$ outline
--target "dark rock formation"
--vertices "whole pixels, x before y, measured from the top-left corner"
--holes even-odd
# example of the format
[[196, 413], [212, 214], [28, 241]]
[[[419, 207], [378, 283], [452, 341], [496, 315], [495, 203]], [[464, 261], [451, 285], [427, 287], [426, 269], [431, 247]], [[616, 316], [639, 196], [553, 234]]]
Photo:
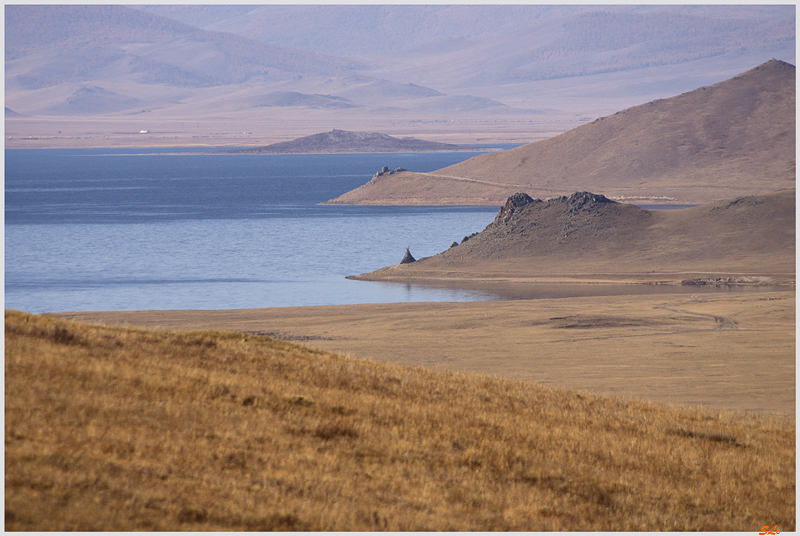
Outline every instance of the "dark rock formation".
[[535, 200], [525, 193], [515, 193], [507, 199], [506, 203], [500, 210], [495, 219], [495, 223], [506, 222], [523, 207], [532, 203], [541, 203], [541, 200]]
[[388, 166], [384, 166], [381, 170], [375, 173], [371, 180], [373, 181], [377, 178], [384, 175], [390, 175], [401, 172], [406, 171], [403, 167], [399, 167], [393, 170], [389, 170]]
[[522, 192], [510, 196], [491, 224], [475, 238], [470, 237], [470, 251], [480, 250], [487, 254], [491, 251], [498, 251], [511, 241], [516, 243], [514, 249], [532, 249], [544, 252], [563, 244], [587, 239], [589, 244], [594, 240], [615, 235], [617, 224], [637, 229], [650, 218], [650, 212], [633, 205], [617, 203], [602, 195], [580, 191], [567, 196], [554, 197], [545, 201], [534, 199]]
[[406, 252], [403, 258], [400, 263], [401, 264], [407, 264], [411, 263], [416, 262], [416, 260], [412, 255], [410, 252], [409, 248], [406, 248]]
[[584, 208], [590, 208], [596, 204], [609, 203], [613, 203], [615, 202], [599, 194], [593, 194], [585, 191], [583, 192], [577, 192], [568, 197], [560, 198], [567, 202], [569, 208], [566, 210], [571, 214], [576, 214]]
[[471, 238], [478, 235], [480, 233], [475, 232], [468, 236], [465, 236], [462, 240], [462, 244]]

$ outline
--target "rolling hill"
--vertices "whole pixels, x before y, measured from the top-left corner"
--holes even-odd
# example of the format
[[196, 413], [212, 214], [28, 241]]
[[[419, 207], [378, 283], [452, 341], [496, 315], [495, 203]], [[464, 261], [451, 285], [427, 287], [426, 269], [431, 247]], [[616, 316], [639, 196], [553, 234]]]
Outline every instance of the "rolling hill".
[[529, 280], [538, 278], [617, 279], [670, 282], [682, 281], [686, 284], [793, 282], [795, 277], [795, 189], [733, 199], [695, 207], [672, 210], [648, 210], [633, 205], [611, 201], [604, 196], [583, 192], [542, 201], [521, 193], [510, 197], [493, 222], [484, 230], [439, 254], [410, 264], [392, 266], [352, 278], [367, 280], [417, 280], [434, 279]]
[[[348, 73], [356, 64], [348, 60], [330, 55], [297, 50], [252, 40], [242, 36], [199, 29], [165, 18], [122, 6], [91, 6], [58, 5], [54, 6], [6, 6], [6, 96], [20, 102], [20, 107], [31, 113], [43, 115], [72, 115], [68, 101], [74, 91], [86, 85], [120, 93], [122, 99], [135, 97], [139, 103], [117, 111], [143, 106], [163, 105], [165, 100], [158, 98], [164, 87], [173, 89], [168, 102], [176, 95], [187, 96], [187, 91], [223, 86], [234, 86], [251, 81], [278, 81], [311, 74], [318, 76], [338, 76]], [[108, 107], [102, 105], [95, 109], [81, 108], [79, 114], [108, 114]]]
[[[6, 62], [25, 74], [6, 75], [10, 86], [41, 87], [68, 82], [83, 82], [94, 79], [110, 79], [134, 75], [134, 79], [147, 83], [157, 82], [198, 87], [241, 83], [256, 76], [288, 77], [307, 74], [328, 75], [340, 74], [355, 66], [353, 62], [327, 54], [305, 52], [262, 42], [231, 34], [204, 30], [179, 23], [173, 20], [117, 5], [78, 6], [72, 5], [35, 6], [7, 6], [6, 11]], [[191, 84], [163, 76], [162, 69], [181, 71], [194, 80]], [[23, 66], [14, 62], [23, 58]]]
[[763, 511], [785, 531], [794, 531], [794, 420], [612, 397], [481, 376], [394, 365], [347, 357], [241, 332], [148, 330], [84, 324], [8, 311], [5, 315], [5, 527], [12, 531], [401, 531], [746, 530], [763, 524]]
[[795, 67], [785, 62], [771, 60], [726, 81], [670, 98], [655, 101], [604, 117], [555, 137], [499, 153], [478, 156], [461, 163], [427, 174], [406, 173], [385, 177], [330, 201], [336, 204], [500, 204], [513, 193], [523, 191], [533, 196], [548, 197], [568, 194], [577, 190], [587, 190], [618, 199], [633, 199], [651, 203], [696, 204], [795, 187], [795, 123]]
[[382, 153], [405, 152], [443, 152], [492, 150], [487, 148], [469, 147], [410, 138], [398, 138], [379, 133], [334, 130], [330, 132], [321, 133], [263, 147], [248, 149], [221, 151], [227, 154], [313, 154], [350, 153]]

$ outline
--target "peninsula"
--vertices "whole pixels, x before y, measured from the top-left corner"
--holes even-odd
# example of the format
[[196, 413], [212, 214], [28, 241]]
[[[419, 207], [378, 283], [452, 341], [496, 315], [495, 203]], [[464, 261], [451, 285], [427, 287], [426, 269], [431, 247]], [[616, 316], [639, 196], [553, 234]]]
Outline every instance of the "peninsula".
[[403, 173], [383, 177], [327, 202], [331, 204], [419, 205], [502, 205], [509, 196], [519, 191], [540, 198], [561, 196], [584, 190], [604, 195], [611, 199], [647, 204], [703, 204], [729, 198], [765, 193], [794, 187], [796, 143], [795, 118], [795, 66], [778, 60], [770, 60], [731, 79], [670, 98], [657, 100], [624, 110], [583, 125], [558, 136], [494, 154], [479, 155], [457, 164], [429, 173]]
[[427, 281], [519, 282], [552, 281], [617, 281], [664, 284], [795, 284], [795, 188], [766, 194], [725, 200], [710, 204], [675, 210], [647, 210], [631, 204], [615, 202], [601, 195], [583, 192], [542, 201], [521, 193], [511, 196], [486, 229], [451, 245], [447, 251], [415, 262], [386, 267], [371, 273], [350, 277], [359, 280], [420, 282]]

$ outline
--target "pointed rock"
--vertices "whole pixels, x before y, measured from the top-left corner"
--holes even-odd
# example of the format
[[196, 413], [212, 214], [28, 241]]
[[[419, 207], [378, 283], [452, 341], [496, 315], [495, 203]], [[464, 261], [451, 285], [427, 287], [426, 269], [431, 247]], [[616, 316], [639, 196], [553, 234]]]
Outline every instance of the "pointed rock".
[[401, 264], [407, 264], [411, 263], [416, 262], [416, 260], [412, 255], [410, 252], [409, 248], [406, 248], [406, 252], [403, 258], [400, 263]]

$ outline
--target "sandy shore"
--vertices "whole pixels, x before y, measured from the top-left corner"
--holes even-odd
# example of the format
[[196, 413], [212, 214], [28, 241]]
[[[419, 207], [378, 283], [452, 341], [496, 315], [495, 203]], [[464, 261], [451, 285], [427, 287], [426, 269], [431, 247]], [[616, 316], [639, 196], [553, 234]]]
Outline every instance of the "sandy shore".
[[795, 417], [795, 294], [794, 290], [761, 292], [748, 291], [706, 294], [658, 294], [456, 303], [409, 303], [208, 311], [156, 311], [63, 313], [54, 315], [86, 322], [179, 330], [219, 329], [266, 335], [348, 355], [384, 362], [498, 376], [546, 385], [663, 402]]

